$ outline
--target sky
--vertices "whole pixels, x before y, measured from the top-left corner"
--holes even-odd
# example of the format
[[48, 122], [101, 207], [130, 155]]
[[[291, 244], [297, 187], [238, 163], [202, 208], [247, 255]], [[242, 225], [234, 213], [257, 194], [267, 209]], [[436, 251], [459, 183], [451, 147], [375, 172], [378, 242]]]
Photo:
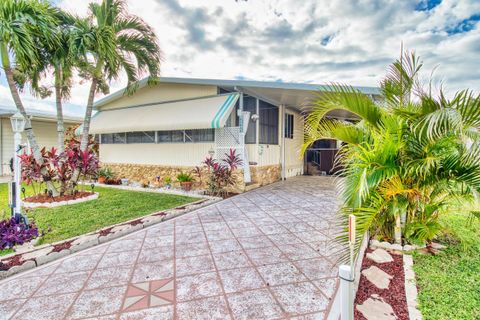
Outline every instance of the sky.
[[[126, 0], [129, 12], [139, 16], [154, 28], [163, 52], [161, 75], [171, 77], [239, 79], [326, 84], [338, 82], [361, 86], [377, 86], [385, 74], [389, 63], [399, 57], [402, 42], [405, 49], [414, 50], [424, 61], [424, 78], [426, 82], [434, 69], [434, 77], [451, 96], [456, 90], [469, 88], [479, 93], [480, 79], [478, 75], [480, 52], [480, 1], [474, 0], [291, 0]], [[67, 114], [83, 115], [89, 84], [77, 81], [72, 91], [72, 97], [65, 107]], [[68, 11], [84, 16], [88, 13], [88, 0], [55, 0], [55, 4]], [[34, 98], [27, 90], [21, 94], [27, 107], [42, 110], [54, 110], [54, 96], [43, 100]], [[0, 69], [0, 106], [14, 106], [3, 75]], [[125, 86], [125, 77], [111, 83], [111, 93]]]

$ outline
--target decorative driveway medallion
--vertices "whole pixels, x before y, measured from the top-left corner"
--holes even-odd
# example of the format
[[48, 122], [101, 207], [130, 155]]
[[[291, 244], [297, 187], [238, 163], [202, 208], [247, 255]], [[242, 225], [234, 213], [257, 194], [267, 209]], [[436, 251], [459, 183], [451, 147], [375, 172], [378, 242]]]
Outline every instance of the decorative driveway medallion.
[[128, 286], [126, 295], [122, 310], [123, 312], [140, 310], [143, 309], [165, 305], [172, 304], [175, 298], [174, 287], [174, 283], [173, 279], [163, 279], [161, 280], [157, 280], [132, 284]]

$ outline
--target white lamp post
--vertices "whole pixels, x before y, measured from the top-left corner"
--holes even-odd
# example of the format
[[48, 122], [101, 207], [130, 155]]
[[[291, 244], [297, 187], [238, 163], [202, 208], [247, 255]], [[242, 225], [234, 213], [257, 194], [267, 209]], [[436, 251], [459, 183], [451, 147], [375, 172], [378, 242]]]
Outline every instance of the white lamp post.
[[21, 134], [24, 130], [25, 126], [25, 118], [21, 113], [17, 112], [10, 118], [13, 132], [14, 132], [14, 158], [13, 162], [14, 166], [15, 198], [14, 203], [14, 217], [18, 220], [21, 216], [21, 199], [20, 195], [21, 189], [21, 165], [20, 160], [18, 156], [19, 151], [22, 149], [21, 144]]

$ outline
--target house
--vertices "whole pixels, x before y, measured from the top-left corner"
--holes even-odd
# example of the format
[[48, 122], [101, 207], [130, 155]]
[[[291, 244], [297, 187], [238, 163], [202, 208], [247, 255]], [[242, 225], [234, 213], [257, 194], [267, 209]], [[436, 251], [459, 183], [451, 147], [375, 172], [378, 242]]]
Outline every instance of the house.
[[[10, 159], [12, 159], [14, 151], [14, 134], [11, 127], [10, 118], [17, 111], [11, 107], [4, 107], [0, 106], [0, 158], [1, 162], [0, 169], [0, 176], [10, 174]], [[34, 130], [39, 146], [49, 148], [57, 146], [57, 135], [56, 114], [38, 111], [27, 110], [27, 113], [32, 116], [32, 127]], [[64, 116], [65, 128], [80, 124], [84, 120], [80, 117], [68, 116]], [[23, 134], [22, 141], [27, 142], [25, 134]]]
[[[239, 184], [241, 189], [250, 184], [258, 186], [306, 173], [308, 168], [315, 167], [317, 172], [329, 172], [333, 165], [333, 155], [337, 147], [337, 141], [322, 141], [305, 159], [299, 151], [303, 141], [303, 115], [305, 103], [311, 98], [314, 91], [327, 90], [326, 86], [306, 84], [236, 80], [227, 80], [163, 77], [157, 85], [149, 86], [144, 79], [139, 84], [138, 90], [132, 95], [125, 95], [123, 89], [96, 102], [94, 107], [97, 112], [92, 120], [90, 133], [98, 135], [100, 159], [102, 165], [110, 167], [119, 177], [137, 181], [153, 181], [158, 175], [162, 179], [166, 176], [174, 177], [178, 172], [191, 170], [210, 155], [220, 160], [232, 148], [243, 156], [242, 178]], [[379, 94], [378, 88], [358, 87], [362, 92], [374, 96]], [[331, 117], [348, 118], [353, 115], [333, 111]]]

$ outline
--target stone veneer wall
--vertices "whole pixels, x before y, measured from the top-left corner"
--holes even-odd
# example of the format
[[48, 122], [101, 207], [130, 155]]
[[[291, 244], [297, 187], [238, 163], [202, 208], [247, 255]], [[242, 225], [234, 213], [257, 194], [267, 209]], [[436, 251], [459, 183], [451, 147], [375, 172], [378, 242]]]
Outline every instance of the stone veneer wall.
[[[150, 182], [152, 185], [158, 175], [162, 181], [167, 176], [171, 176], [174, 186], [179, 187], [179, 185], [175, 183], [177, 174], [181, 172], [191, 172], [195, 167], [183, 166], [173, 166], [151, 165], [129, 164], [107, 163], [102, 163], [101, 166], [110, 168], [115, 174], [117, 178], [128, 178], [131, 182], [146, 183]], [[268, 166], [250, 166], [252, 179], [252, 183], [257, 183], [261, 186], [269, 184], [280, 180], [281, 174], [281, 170], [280, 165], [270, 165]], [[244, 192], [245, 186], [243, 179], [243, 170], [237, 170], [236, 173], [238, 184], [232, 191], [237, 192]], [[200, 182], [196, 176], [195, 177], [197, 181], [194, 185], [194, 188], [201, 189], [206, 187], [205, 182]], [[206, 179], [207, 172], [203, 168], [203, 179]]]
[[254, 183], [258, 183], [260, 186], [267, 185], [280, 180], [281, 178], [281, 165], [268, 165], [266, 166], [250, 166], [252, 181]]

